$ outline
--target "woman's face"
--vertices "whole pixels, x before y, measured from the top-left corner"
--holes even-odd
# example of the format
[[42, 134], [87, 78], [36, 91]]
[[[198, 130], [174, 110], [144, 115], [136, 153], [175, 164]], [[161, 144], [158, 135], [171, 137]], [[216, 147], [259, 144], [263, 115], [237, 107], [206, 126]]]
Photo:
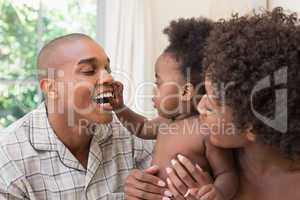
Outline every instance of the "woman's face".
[[246, 134], [236, 128], [233, 122], [233, 118], [232, 111], [230, 107], [224, 104], [219, 100], [219, 96], [216, 95], [212, 83], [209, 79], [205, 80], [206, 95], [203, 96], [198, 105], [197, 109], [200, 114], [200, 120], [201, 126], [209, 129], [210, 135], [210, 139], [211, 143], [219, 147], [226, 148], [238, 148], [244, 146], [248, 141], [246, 138]]
[[180, 94], [181, 88], [185, 82], [180, 71], [179, 63], [175, 59], [171, 53], [163, 53], [158, 59], [156, 63], [155, 68], [156, 87], [154, 90], [154, 95], [153, 99], [154, 107], [158, 110], [158, 114], [163, 117], [169, 118], [173, 118], [177, 116], [180, 112]]

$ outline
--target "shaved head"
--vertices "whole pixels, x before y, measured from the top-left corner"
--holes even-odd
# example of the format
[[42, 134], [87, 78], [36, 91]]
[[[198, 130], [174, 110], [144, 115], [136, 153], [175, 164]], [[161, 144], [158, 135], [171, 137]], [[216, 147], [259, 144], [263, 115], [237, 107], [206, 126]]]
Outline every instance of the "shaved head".
[[87, 35], [79, 33], [74, 33], [62, 36], [61, 36], [52, 40], [45, 45], [40, 51], [37, 59], [38, 75], [39, 80], [48, 76], [48, 69], [50, 69], [55, 70], [59, 68], [59, 66], [63, 64], [65, 60], [64, 61], [64, 57], [62, 54], [62, 49], [67, 45], [76, 41], [81, 40], [89, 40], [93, 41], [93, 39]]
[[109, 58], [102, 47], [94, 40], [87, 35], [75, 33], [59, 37], [51, 41], [42, 48], [37, 59], [37, 64], [39, 72], [39, 84], [45, 98], [45, 102], [49, 113], [54, 117], [59, 118], [58, 123], [62, 121], [69, 126], [80, 125], [81, 119], [90, 121], [88, 122], [109, 123], [112, 119], [111, 107], [109, 103], [96, 102], [95, 99], [101, 94], [107, 93], [112, 91], [113, 78], [111, 74]]

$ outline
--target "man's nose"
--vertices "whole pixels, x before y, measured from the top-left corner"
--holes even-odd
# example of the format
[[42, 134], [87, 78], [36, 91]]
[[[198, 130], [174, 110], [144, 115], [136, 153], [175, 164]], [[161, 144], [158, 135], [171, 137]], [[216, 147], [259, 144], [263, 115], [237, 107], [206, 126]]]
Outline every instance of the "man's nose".
[[98, 78], [98, 84], [102, 85], [105, 84], [111, 84], [113, 82], [113, 78], [112, 75], [105, 70], [101, 70], [101, 71]]

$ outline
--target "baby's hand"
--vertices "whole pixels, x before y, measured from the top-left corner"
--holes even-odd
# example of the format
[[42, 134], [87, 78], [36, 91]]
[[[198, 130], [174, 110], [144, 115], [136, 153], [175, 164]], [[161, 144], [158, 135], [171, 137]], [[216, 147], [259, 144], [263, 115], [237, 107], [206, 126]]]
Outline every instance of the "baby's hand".
[[[192, 196], [191, 199], [204, 200], [225, 200], [225, 199], [219, 190], [212, 184], [207, 184], [209, 185], [205, 185], [200, 188], [201, 189], [197, 188], [190, 189], [190, 195], [188, 196]], [[188, 198], [187, 198], [188, 200], [190, 199]]]
[[120, 109], [124, 106], [123, 93], [123, 85], [122, 83], [118, 81], [114, 81], [112, 85], [113, 89], [113, 98], [112, 98], [110, 103], [112, 106], [114, 110]]

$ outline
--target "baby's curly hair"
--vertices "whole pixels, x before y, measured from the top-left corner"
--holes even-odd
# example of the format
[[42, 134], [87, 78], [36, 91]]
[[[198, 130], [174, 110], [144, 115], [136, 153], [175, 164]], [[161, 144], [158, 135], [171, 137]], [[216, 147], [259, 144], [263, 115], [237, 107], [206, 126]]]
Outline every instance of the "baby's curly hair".
[[[169, 26], [164, 29], [163, 33], [167, 35], [170, 43], [167, 47], [164, 52], [167, 52], [173, 54], [177, 62], [179, 63], [183, 77], [188, 81], [190, 81], [195, 87], [202, 84], [203, 76], [199, 75], [203, 73], [202, 61], [204, 53], [204, 48], [209, 34], [213, 27], [213, 23], [209, 20], [204, 18], [191, 18], [187, 19], [181, 18], [180, 19], [171, 21]], [[198, 87], [198, 93], [201, 94], [204, 92], [204, 87]]]
[[[260, 14], [256, 14], [252, 16], [233, 16], [229, 21], [223, 20], [218, 22], [209, 37], [204, 62], [207, 77], [216, 85], [233, 83], [226, 90], [224, 101], [233, 111], [234, 124], [242, 130], [246, 128], [252, 127], [259, 143], [272, 145], [280, 150], [287, 158], [295, 160], [300, 158], [300, 77], [299, 69], [300, 67], [300, 29], [298, 25], [299, 21], [296, 14], [286, 14], [282, 8], [275, 8], [272, 12], [265, 11]], [[254, 111], [270, 119], [273, 119], [281, 115], [287, 117], [287, 130], [283, 131], [268, 125], [265, 120], [259, 120]], [[270, 83], [271, 87], [265, 88], [252, 94], [259, 84], [267, 84]], [[276, 122], [279, 127], [283, 128], [284, 122]], [[216, 93], [221, 95], [219, 87], [215, 87]], [[285, 115], [284, 108], [288, 108]], [[280, 110], [280, 114], [275, 112]]]

